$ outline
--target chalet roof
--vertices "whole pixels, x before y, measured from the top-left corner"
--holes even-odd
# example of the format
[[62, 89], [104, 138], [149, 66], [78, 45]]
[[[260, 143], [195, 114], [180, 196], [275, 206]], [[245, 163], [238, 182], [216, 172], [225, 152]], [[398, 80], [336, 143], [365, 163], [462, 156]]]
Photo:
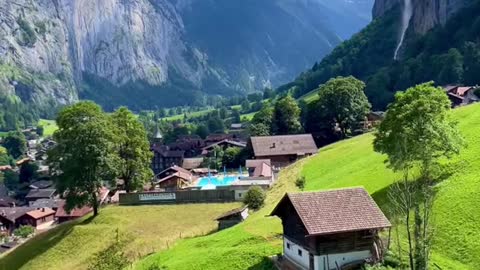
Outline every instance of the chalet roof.
[[164, 170], [158, 174], [156, 175], [160, 175], [170, 170], [176, 171], [177, 172], [181, 172], [187, 174], [191, 174], [191, 172], [179, 166], [175, 165], [173, 166], [172, 166]]
[[46, 208], [58, 208], [61, 203], [62, 205], [63, 201], [64, 200], [58, 199], [39, 199], [29, 203], [30, 208], [31, 207], [40, 208], [48, 207]]
[[4, 166], [0, 166], [0, 171], [12, 170], [12, 167], [9, 165], [2, 165]]
[[255, 159], [251, 160], [246, 160], [246, 167], [249, 168], [254, 168], [259, 166], [263, 163], [268, 164], [266, 165], [271, 165], [271, 160], [269, 159]]
[[36, 209], [28, 212], [24, 215], [27, 215], [35, 219], [39, 219], [45, 217], [53, 215], [55, 215], [56, 212], [52, 209], [48, 208], [39, 208], [41, 209]]
[[192, 170], [193, 173], [201, 174], [205, 174], [209, 172], [212, 174], [215, 174], [219, 172], [215, 169], [201, 168], [197, 168]]
[[225, 139], [208, 145], [201, 149], [203, 150], [207, 150], [212, 148], [218, 145], [224, 144], [228, 144], [236, 147], [240, 147], [242, 148], [246, 147], [246, 143], [244, 143], [236, 141]]
[[299, 135], [291, 135], [273, 136], [251, 137], [252, 145], [254, 152], [255, 156], [266, 156], [289, 155], [301, 155], [312, 154], [317, 153], [318, 149], [315, 143], [311, 134], [301, 134]]
[[59, 206], [55, 215], [57, 217], [74, 217], [72, 218], [82, 217], [89, 213], [93, 211], [93, 208], [89, 207], [90, 206], [85, 206], [81, 208], [76, 208], [70, 211], [70, 213], [67, 213], [64, 208], [65, 204], [65, 201], [62, 201], [59, 205]]
[[253, 174], [254, 178], [256, 176], [271, 177], [272, 175], [272, 170], [271, 166], [265, 163], [262, 163], [262, 164], [256, 167], [255, 168]]
[[239, 214], [245, 210], [248, 209], [247, 206], [242, 206], [244, 207], [237, 208], [229, 211], [223, 214], [216, 218], [216, 220], [218, 220], [225, 219], [225, 218]]
[[20, 166], [24, 164], [24, 163], [32, 161], [31, 160], [31, 158], [27, 157], [25, 158], [23, 158], [15, 163], [17, 164], [15, 165]]
[[16, 204], [16, 200], [6, 195], [0, 195], [0, 206], [3, 207], [9, 207]]
[[230, 127], [232, 129], [242, 129], [243, 125], [242, 123], [232, 123]]
[[280, 210], [279, 207], [286, 200], [291, 203], [306, 229], [309, 235], [319, 235], [373, 229], [377, 229], [391, 227], [390, 223], [383, 213], [365, 189], [361, 188], [350, 188], [318, 192], [313, 192], [286, 194], [279, 204], [278, 204], [270, 215], [278, 215]]
[[25, 214], [30, 211], [35, 210], [35, 208], [29, 207], [0, 207], [0, 215], [2, 216], [11, 222], [14, 223], [17, 219]]
[[33, 189], [29, 191], [25, 198], [31, 198], [29, 199], [40, 198], [50, 198], [55, 194], [56, 190], [54, 189]]
[[31, 183], [29, 187], [35, 189], [45, 189], [50, 187], [54, 184], [53, 183], [52, 181], [45, 180], [41, 180], [39, 181], [38, 181]]
[[168, 147], [164, 146], [153, 145], [151, 148], [151, 150], [158, 153], [164, 157], [174, 157], [183, 158], [185, 151], [179, 151], [169, 150]]
[[183, 168], [188, 170], [190, 169], [194, 169], [200, 167], [203, 161], [203, 158], [186, 158], [183, 160], [182, 167]]

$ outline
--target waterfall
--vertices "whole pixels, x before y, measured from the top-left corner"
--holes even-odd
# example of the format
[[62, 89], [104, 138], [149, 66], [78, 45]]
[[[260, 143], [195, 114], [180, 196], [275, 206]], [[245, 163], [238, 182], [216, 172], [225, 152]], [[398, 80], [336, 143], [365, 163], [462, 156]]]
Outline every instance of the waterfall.
[[405, 36], [409, 26], [412, 15], [413, 15], [412, 0], [404, 0], [404, 8], [402, 14], [402, 23], [401, 36], [398, 44], [394, 54], [394, 60], [398, 60], [398, 53], [404, 41]]

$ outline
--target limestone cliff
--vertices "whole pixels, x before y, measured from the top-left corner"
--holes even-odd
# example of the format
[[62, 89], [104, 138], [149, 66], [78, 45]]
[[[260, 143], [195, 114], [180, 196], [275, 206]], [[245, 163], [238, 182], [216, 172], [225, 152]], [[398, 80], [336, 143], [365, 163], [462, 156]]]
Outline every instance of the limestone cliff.
[[16, 95], [23, 101], [45, 106], [71, 103], [79, 98], [95, 99], [110, 108], [120, 105], [129, 105], [136, 109], [167, 105], [181, 105], [197, 101], [198, 93], [217, 94], [228, 94], [245, 92], [286, 81], [332, 50], [343, 38], [352, 34], [368, 23], [369, 18], [363, 12], [372, 0], [344, 0], [331, 4], [323, 0], [271, 0], [267, 1], [249, 0], [235, 1], [205, 0], [0, 0], [0, 94]]
[[[444, 24], [450, 16], [456, 12], [461, 8], [465, 6], [466, 3], [471, 2], [468, 0], [412, 0], [413, 6], [413, 15], [409, 26], [417, 33], [423, 34], [438, 24]], [[381, 16], [387, 11], [396, 6], [404, 6], [404, 0], [376, 0], [374, 6], [372, 13], [374, 18]]]

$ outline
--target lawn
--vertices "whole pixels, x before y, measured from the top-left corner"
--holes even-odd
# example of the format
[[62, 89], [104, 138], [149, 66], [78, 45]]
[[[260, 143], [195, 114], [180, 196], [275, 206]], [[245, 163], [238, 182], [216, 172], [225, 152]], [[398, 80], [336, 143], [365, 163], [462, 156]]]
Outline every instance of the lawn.
[[[294, 180], [301, 175], [306, 176], [306, 190], [316, 190], [355, 186], [364, 186], [381, 206], [385, 207], [385, 190], [398, 176], [387, 169], [384, 163], [385, 157], [373, 152], [371, 133], [331, 145], [321, 149], [319, 154], [299, 162], [282, 171], [279, 179], [268, 195], [266, 206], [258, 212], [253, 214], [243, 223], [227, 230], [207, 236], [179, 241], [170, 249], [147, 257], [136, 264], [134, 269], [147, 269], [152, 265], [164, 266], [170, 269], [272, 269], [271, 265], [265, 257], [281, 252], [281, 228], [279, 219], [267, 216], [285, 191], [296, 191]], [[476, 269], [480, 262], [480, 236], [478, 228], [480, 221], [480, 195], [480, 122], [480, 104], [454, 110], [454, 116], [468, 144], [468, 148], [464, 149], [460, 155], [450, 162], [453, 174], [441, 183], [434, 211], [436, 234], [433, 250], [432, 258], [435, 263], [444, 269]]]
[[[189, 113], [185, 113], [187, 114], [187, 118], [193, 118], [203, 116], [213, 111], [215, 109], [209, 108], [207, 109]], [[162, 118], [163, 120], [170, 121], [183, 120], [184, 116], [184, 113], [176, 115], [175, 115]]]
[[170, 247], [179, 239], [208, 234], [216, 229], [216, 223], [214, 219], [222, 213], [237, 207], [239, 203], [229, 203], [227, 204], [199, 204], [152, 206], [134, 206], [130, 207], [116, 206], [110, 206], [102, 209], [99, 216], [94, 219], [88, 218], [69, 224], [65, 224], [38, 236], [18, 248], [0, 260], [0, 269], [4, 270], [25, 269], [86, 269], [93, 254], [108, 246], [115, 239], [117, 228], [120, 236], [130, 239], [125, 251], [129, 258], [133, 260], [154, 252]]
[[39, 123], [37, 124], [44, 127], [44, 136], [51, 136], [58, 128], [57, 124], [56, 124], [55, 120], [52, 120], [40, 119]]

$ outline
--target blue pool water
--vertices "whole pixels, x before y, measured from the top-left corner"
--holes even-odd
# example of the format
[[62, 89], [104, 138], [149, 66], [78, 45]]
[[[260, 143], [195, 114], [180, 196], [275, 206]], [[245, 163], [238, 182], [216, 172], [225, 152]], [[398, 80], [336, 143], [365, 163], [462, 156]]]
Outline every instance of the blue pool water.
[[206, 177], [200, 178], [198, 184], [196, 185], [200, 187], [213, 186], [227, 186], [238, 179], [238, 176], [209, 176], [211, 177]]

